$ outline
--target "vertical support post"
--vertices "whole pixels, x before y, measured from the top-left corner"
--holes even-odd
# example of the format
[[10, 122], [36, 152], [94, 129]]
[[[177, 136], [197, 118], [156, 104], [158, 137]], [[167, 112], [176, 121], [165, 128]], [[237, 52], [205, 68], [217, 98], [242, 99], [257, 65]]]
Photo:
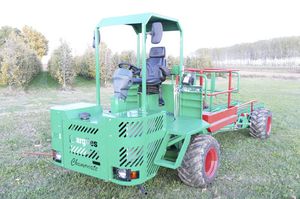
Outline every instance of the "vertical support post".
[[146, 76], [147, 78], [146, 69], [146, 24], [143, 23], [142, 26], [142, 34], [143, 38], [142, 47], [142, 111], [145, 112], [146, 112], [147, 104], [146, 99], [147, 101], [146, 94]]
[[237, 72], [236, 71], [237, 77], [237, 89], [236, 87], [237, 93], [239, 91], [240, 87], [240, 74]]
[[203, 72], [201, 69], [199, 72], [199, 84], [202, 90], [201, 92], [200, 99], [200, 108], [201, 106], [200, 111], [200, 118], [202, 118], [202, 114], [203, 108], [204, 107], [203, 104], [206, 103], [204, 99], [203, 98], [203, 78], [202, 76]]
[[183, 58], [184, 60], [183, 53], [183, 32], [184, 31], [180, 30], [180, 69], [179, 73], [180, 79], [179, 78], [180, 82], [179, 81], [180, 85], [182, 81], [182, 74], [184, 69], [183, 64]]
[[[204, 86], [205, 84], [204, 91], [205, 94], [204, 99], [205, 103], [207, 100], [207, 78], [205, 74], [204, 73], [200, 75], [204, 78], [205, 83]], [[202, 89], [203, 91], [203, 86]]]
[[95, 55], [96, 71], [96, 97], [97, 105], [99, 106], [101, 105], [100, 98], [100, 65], [99, 48], [99, 38], [100, 40], [99, 30], [97, 27], [95, 30]]
[[175, 78], [176, 82], [175, 82], [177, 86], [179, 83], [179, 76], [177, 74]]
[[203, 77], [201, 76], [203, 73], [202, 69], [199, 73], [200, 74], [199, 78], [199, 82], [201, 87], [203, 86]]
[[229, 78], [228, 81], [228, 108], [230, 108], [231, 102], [231, 91], [230, 91], [232, 88], [232, 71], [230, 71], [228, 77]]
[[211, 75], [211, 82], [210, 95], [211, 93], [210, 98], [210, 106], [209, 104], [210, 108], [210, 111], [212, 111], [213, 100], [213, 96], [212, 95], [215, 91], [215, 72], [212, 72]]
[[139, 67], [140, 67], [140, 35], [141, 34], [137, 33], [137, 55], [136, 66]]

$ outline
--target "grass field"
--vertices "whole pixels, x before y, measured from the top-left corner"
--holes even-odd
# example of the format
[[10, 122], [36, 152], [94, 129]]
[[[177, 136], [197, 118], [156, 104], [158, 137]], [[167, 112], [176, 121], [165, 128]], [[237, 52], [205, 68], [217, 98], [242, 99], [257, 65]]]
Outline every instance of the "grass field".
[[[180, 181], [175, 170], [160, 169], [157, 176], [145, 184], [149, 194], [146, 198], [288, 198], [300, 198], [300, 124], [299, 120], [300, 110], [300, 80], [290, 80], [266, 78], [243, 78], [241, 82], [240, 100], [249, 100], [255, 98], [264, 102], [273, 112], [273, 118], [272, 135], [270, 139], [261, 141], [250, 137], [248, 130], [230, 132], [215, 136], [221, 145], [221, 165], [218, 176], [213, 184], [205, 189], [199, 189], [188, 187]], [[0, 198], [136, 198], [141, 196], [136, 187], [123, 187], [74, 172], [57, 167], [52, 164], [50, 157], [33, 155], [28, 152], [50, 152], [51, 148], [50, 118], [49, 111], [50, 107], [57, 104], [64, 104], [81, 101], [90, 102], [95, 102], [95, 89], [94, 82], [77, 79], [73, 91], [61, 91], [58, 85], [44, 72], [37, 77], [25, 91], [10, 91], [5, 88], [0, 88]], [[103, 88], [103, 102], [108, 106], [108, 96], [112, 92], [112, 88]]]

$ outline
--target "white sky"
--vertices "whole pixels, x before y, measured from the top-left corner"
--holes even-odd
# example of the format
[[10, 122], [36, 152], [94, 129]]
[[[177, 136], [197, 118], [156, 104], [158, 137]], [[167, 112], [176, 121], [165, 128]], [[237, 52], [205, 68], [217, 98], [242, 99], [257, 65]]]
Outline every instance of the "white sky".
[[[136, 0], [42, 0], [1, 0], [0, 26], [7, 25], [13, 26], [21, 29], [24, 25], [29, 25], [41, 32], [46, 36], [49, 41], [50, 52], [58, 46], [61, 38], [67, 41], [73, 49], [74, 54], [80, 54], [91, 44], [94, 27], [102, 18], [147, 12], [154, 12], [163, 15], [179, 19], [184, 31], [184, 54], [187, 55], [199, 48], [208, 47], [221, 47], [243, 42], [252, 42], [257, 40], [268, 39], [276, 37], [300, 35], [300, 1], [293, 0], [211, 0]], [[136, 45], [135, 34], [128, 28], [120, 27], [107, 29], [102, 33], [101, 38], [114, 51], [120, 51], [126, 49], [131, 49], [135, 50]], [[178, 55], [178, 50], [179, 36], [172, 34], [165, 34], [163, 38], [163, 42], [167, 47], [168, 54]]]

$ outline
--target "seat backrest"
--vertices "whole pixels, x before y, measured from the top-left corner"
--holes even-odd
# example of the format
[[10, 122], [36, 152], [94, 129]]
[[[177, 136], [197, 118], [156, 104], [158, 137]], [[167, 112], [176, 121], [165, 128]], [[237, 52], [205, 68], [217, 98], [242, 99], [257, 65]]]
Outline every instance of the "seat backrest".
[[149, 58], [148, 57], [147, 62], [152, 62], [156, 64], [159, 64], [161, 66], [165, 66], [166, 62], [165, 57], [165, 47], [153, 47], [150, 49]]
[[166, 68], [165, 49], [165, 47], [152, 47], [150, 50], [149, 57], [147, 60], [147, 84], [150, 85], [156, 85], [160, 84], [163, 80], [163, 77], [162, 72], [160, 68], [162, 67]]

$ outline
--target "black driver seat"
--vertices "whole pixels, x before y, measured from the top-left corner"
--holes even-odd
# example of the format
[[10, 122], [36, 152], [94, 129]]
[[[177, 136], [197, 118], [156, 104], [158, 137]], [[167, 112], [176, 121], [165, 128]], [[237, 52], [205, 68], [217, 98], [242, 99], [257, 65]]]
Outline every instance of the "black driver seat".
[[[147, 76], [146, 81], [146, 86], [147, 84], [146, 90], [147, 94], [159, 94], [159, 103], [160, 105], [164, 105], [164, 101], [162, 97], [161, 83], [165, 81], [166, 77], [170, 75], [170, 72], [166, 65], [165, 52], [165, 47], [152, 47], [150, 50], [149, 57], [146, 61]], [[140, 78], [134, 78], [132, 83], [137, 83], [141, 85], [142, 79]], [[142, 89], [140, 85], [139, 90], [140, 93]]]
[[[170, 75], [169, 69], [166, 66], [165, 51], [165, 47], [152, 47], [150, 50], [149, 57], [146, 61], [147, 78], [146, 79], [147, 90], [147, 94], [160, 94], [160, 104], [164, 104], [162, 99], [160, 86], [162, 82], [166, 80], [166, 76]], [[113, 80], [114, 92], [115, 96], [120, 99], [126, 99], [128, 91], [132, 83], [141, 85], [142, 81], [142, 78], [133, 78], [133, 74], [130, 70], [122, 68], [118, 68], [115, 72], [113, 76]], [[140, 85], [139, 92], [142, 90]], [[139, 75], [141, 71], [138, 71]]]
[[[146, 61], [146, 65], [147, 73], [146, 82], [147, 86], [150, 86], [159, 85], [166, 80], [166, 76], [167, 76], [171, 75], [169, 70], [166, 66], [165, 51], [165, 47], [152, 47], [150, 50], [149, 57]], [[142, 80], [141, 78], [134, 78], [133, 81], [134, 83], [141, 84]]]
[[147, 60], [147, 85], [158, 85], [165, 81], [168, 71], [167, 67], [166, 66], [165, 51], [165, 47], [152, 47], [150, 50], [149, 57]]

